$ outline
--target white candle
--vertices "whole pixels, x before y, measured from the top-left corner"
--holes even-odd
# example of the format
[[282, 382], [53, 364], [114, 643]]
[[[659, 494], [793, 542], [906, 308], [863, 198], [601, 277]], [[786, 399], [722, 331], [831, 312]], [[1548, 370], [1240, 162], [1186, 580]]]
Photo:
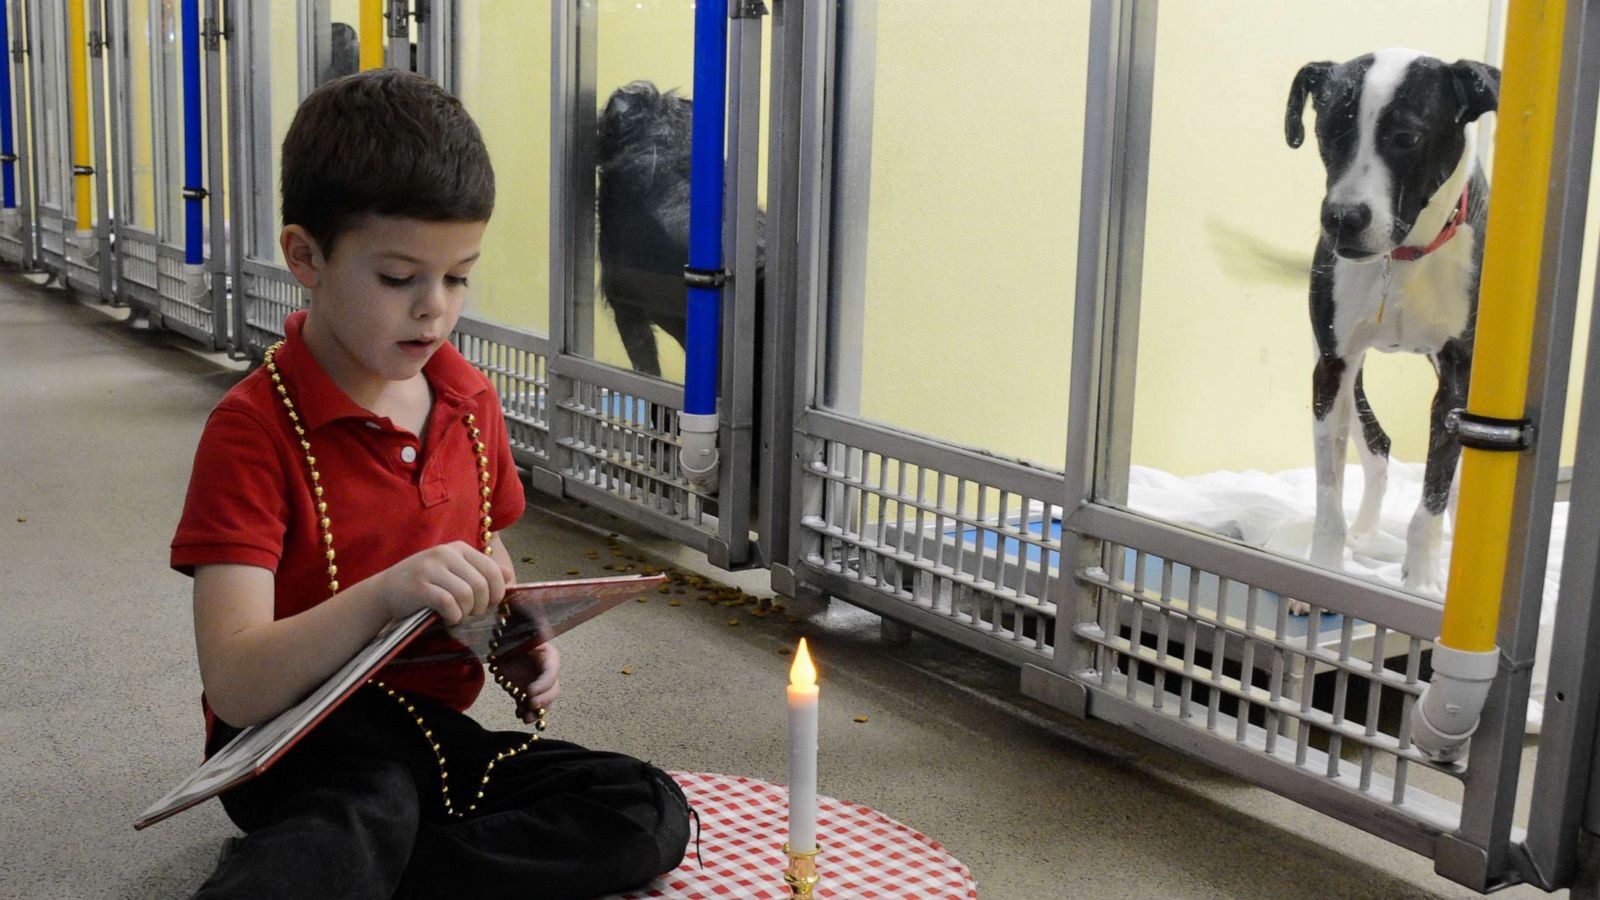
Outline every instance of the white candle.
[[816, 811], [818, 727], [818, 687], [816, 683], [816, 672], [802, 637], [791, 669], [787, 697], [789, 736], [789, 847], [792, 852], [808, 852], [816, 849]]

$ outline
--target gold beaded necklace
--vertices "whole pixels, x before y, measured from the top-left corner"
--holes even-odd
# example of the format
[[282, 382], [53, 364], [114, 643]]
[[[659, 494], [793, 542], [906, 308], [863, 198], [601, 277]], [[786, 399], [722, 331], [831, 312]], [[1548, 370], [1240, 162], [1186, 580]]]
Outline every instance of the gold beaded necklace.
[[[330, 597], [338, 592], [336, 556], [324, 488], [306, 432], [275, 362], [276, 352], [286, 343], [280, 340], [264, 353], [264, 365], [286, 410], [305, 457], [312, 483], [329, 578]], [[475, 795], [463, 811], [457, 810], [450, 795], [447, 764], [443, 749], [413, 703], [404, 695], [377, 679], [370, 679], [368, 683], [382, 690], [399, 704], [413, 720], [432, 750], [439, 768], [442, 803], [447, 817], [462, 818], [473, 811], [483, 798], [496, 764], [526, 751], [539, 739], [538, 733], [531, 735], [519, 746], [498, 753], [487, 762]], [[492, 556], [492, 487], [485, 448], [472, 413], [463, 418], [477, 458], [481, 498], [483, 553]], [[522, 706], [529, 698], [523, 686], [515, 684], [500, 671], [497, 653], [510, 608], [502, 601], [489, 647], [488, 664], [496, 682]], [[541, 732], [547, 728], [547, 710], [537, 708], [536, 730]]]

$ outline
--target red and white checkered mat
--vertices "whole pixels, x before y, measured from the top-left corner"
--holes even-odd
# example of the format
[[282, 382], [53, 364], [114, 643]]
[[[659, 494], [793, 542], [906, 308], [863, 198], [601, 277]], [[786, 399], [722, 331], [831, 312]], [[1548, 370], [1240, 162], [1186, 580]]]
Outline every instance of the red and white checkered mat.
[[[700, 816], [702, 869], [696, 859], [692, 840], [683, 864], [645, 888], [616, 896], [617, 900], [725, 898], [740, 900], [783, 900], [790, 895], [782, 876], [788, 860], [781, 848], [787, 837], [787, 792], [783, 787], [751, 778], [696, 772], [671, 772]], [[817, 859], [820, 880], [814, 892], [819, 900], [942, 900], [946, 898], [977, 899], [976, 887], [967, 868], [928, 837], [866, 806], [818, 796], [818, 839], [823, 848]]]

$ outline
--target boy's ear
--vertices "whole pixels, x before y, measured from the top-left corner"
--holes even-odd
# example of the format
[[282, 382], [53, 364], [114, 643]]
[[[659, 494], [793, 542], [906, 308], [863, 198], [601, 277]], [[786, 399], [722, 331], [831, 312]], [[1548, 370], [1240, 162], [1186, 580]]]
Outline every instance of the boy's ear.
[[291, 224], [284, 227], [280, 235], [280, 243], [286, 265], [302, 286], [309, 290], [315, 290], [320, 285], [320, 272], [326, 261], [316, 242], [308, 232], [300, 225]]

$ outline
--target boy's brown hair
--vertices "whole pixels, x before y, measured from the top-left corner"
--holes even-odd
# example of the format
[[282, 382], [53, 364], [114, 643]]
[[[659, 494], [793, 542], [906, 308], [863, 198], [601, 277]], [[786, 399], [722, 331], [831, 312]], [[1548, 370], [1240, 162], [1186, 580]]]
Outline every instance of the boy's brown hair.
[[282, 147], [281, 207], [282, 225], [300, 225], [312, 236], [325, 257], [331, 257], [337, 239], [359, 216], [373, 214], [436, 221], [488, 221], [494, 205], [494, 172], [479, 130], [459, 100], [425, 77], [394, 69], [375, 69], [331, 81], [314, 90], [301, 104], [289, 128]]

